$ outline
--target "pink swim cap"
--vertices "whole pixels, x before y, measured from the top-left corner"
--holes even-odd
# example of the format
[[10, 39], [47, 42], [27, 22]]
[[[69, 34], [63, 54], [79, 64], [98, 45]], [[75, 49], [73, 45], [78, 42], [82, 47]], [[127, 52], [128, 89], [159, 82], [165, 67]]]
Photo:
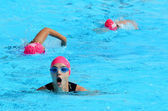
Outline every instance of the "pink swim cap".
[[70, 65], [69, 61], [64, 57], [63, 56], [59, 56], [57, 57], [52, 61], [51, 66], [52, 68], [54, 64], [55, 65], [57, 63], [64, 63], [62, 64], [66, 65], [67, 68], [69, 68], [69, 76], [71, 72]]
[[24, 54], [40, 54], [45, 52], [45, 50], [43, 46], [39, 43], [31, 43], [29, 44], [25, 47]]
[[114, 31], [117, 30], [117, 26], [111, 19], [107, 19], [105, 23], [105, 27], [109, 28], [109, 29]]

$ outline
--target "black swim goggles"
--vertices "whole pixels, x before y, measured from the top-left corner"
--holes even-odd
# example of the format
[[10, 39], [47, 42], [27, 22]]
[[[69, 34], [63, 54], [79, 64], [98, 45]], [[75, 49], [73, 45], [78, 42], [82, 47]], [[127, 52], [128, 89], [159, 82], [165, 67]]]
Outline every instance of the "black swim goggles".
[[55, 73], [57, 73], [59, 69], [62, 73], [67, 73], [65, 72], [69, 71], [69, 68], [68, 68], [64, 66], [60, 68], [53, 66], [54, 67], [50, 68], [50, 72]]

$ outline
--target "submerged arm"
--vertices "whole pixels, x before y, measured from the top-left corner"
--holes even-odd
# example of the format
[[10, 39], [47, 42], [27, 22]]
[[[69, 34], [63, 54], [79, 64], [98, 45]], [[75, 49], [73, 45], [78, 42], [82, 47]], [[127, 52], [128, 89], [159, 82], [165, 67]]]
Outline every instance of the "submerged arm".
[[54, 30], [49, 28], [45, 28], [41, 30], [31, 42], [31, 43], [36, 42], [43, 44], [42, 43], [44, 42], [48, 35], [50, 35], [57, 38], [61, 40], [61, 44], [62, 46], [66, 45], [67, 41], [66, 37], [62, 35]]
[[136, 29], [138, 29], [138, 27], [135, 21], [130, 20], [126, 20], [127, 23], [131, 23], [134, 27]]
[[92, 30], [95, 31], [95, 32], [100, 34], [103, 33], [108, 32], [110, 30], [106, 28], [96, 28]]

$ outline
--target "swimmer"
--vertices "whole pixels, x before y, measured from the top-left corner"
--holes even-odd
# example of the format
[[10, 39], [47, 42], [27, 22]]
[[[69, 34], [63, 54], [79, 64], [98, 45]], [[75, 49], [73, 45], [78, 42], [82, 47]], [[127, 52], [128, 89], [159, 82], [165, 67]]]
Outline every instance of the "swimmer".
[[81, 86], [78, 85], [74, 83], [70, 82], [69, 81], [68, 79], [71, 73], [70, 63], [69, 62], [66, 58], [62, 56], [59, 56], [57, 57], [53, 60], [51, 64], [50, 73], [52, 78], [52, 82], [47, 84], [46, 85], [39, 88], [36, 90], [49, 90], [55, 92], [65, 92], [80, 91], [87, 91], [86, 89]]
[[61, 46], [65, 46], [67, 42], [66, 37], [65, 37], [54, 30], [53, 30], [49, 28], [45, 28], [41, 30], [36, 36], [29, 44], [25, 46], [24, 54], [41, 54], [45, 52], [45, 47], [42, 45], [45, 40], [46, 39], [48, 35], [50, 35], [57, 38], [61, 40]]
[[106, 27], [104, 28], [98, 28], [94, 29], [95, 32], [100, 33], [106, 32], [110, 30], [115, 31], [119, 29], [136, 29], [137, 31], [138, 27], [137, 24], [135, 24], [137, 23], [131, 20], [123, 20], [117, 21], [119, 20], [113, 21], [111, 19], [107, 19], [104, 25]]

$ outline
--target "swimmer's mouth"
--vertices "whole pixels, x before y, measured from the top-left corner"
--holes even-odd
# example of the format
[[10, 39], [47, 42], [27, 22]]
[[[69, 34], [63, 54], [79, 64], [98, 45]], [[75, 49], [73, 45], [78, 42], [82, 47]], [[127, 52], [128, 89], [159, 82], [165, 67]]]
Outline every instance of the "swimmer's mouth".
[[59, 76], [57, 79], [57, 83], [58, 87], [61, 87], [61, 84], [62, 80]]

